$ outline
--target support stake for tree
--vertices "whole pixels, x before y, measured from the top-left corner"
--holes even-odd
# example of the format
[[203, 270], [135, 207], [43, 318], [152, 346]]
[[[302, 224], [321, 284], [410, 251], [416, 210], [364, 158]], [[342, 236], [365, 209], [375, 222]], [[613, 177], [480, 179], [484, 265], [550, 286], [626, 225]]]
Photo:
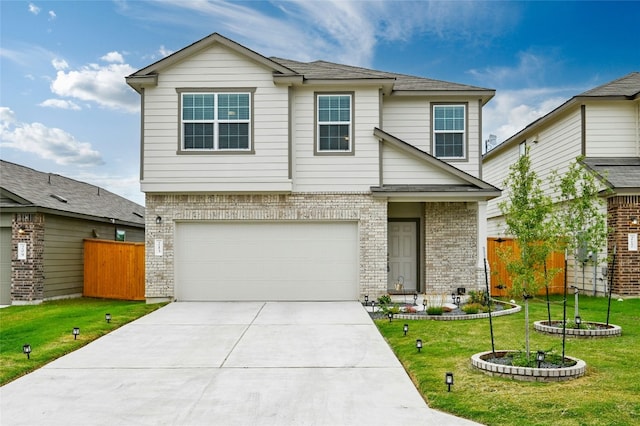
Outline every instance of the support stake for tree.
[[484, 262], [484, 266], [485, 280], [487, 295], [488, 312], [490, 329], [491, 341], [492, 352], [495, 357], [495, 353], [494, 336], [492, 322], [491, 299], [489, 282], [488, 275], [488, 271], [486, 253], [486, 247], [483, 248]]
[[608, 303], [607, 318], [606, 323], [607, 327], [609, 324], [610, 312], [612, 293], [613, 283], [613, 279], [615, 268], [616, 253], [617, 249], [617, 245], [614, 245], [613, 255], [611, 268], [608, 274], [610, 278], [609, 288]]
[[565, 249], [564, 260], [564, 286], [563, 309], [563, 323], [562, 354], [562, 365], [564, 366], [565, 355], [566, 333], [566, 323], [567, 319], [566, 315], [567, 295], [567, 249]]

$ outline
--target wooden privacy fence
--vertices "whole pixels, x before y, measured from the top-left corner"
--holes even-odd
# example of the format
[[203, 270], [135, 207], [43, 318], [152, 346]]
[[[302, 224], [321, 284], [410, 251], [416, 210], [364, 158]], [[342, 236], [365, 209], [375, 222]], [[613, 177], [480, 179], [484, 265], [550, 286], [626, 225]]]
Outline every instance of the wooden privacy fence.
[[[489, 238], [487, 241], [487, 262], [490, 268], [490, 278], [491, 295], [495, 297], [508, 297], [512, 286], [511, 280], [507, 272], [506, 265], [500, 258], [498, 254], [499, 247], [508, 247], [513, 248], [514, 255], [520, 255], [514, 239], [501, 239]], [[563, 294], [564, 290], [564, 275], [566, 271], [564, 269], [564, 252], [554, 252], [549, 257], [547, 261], [547, 269], [561, 269], [554, 277], [549, 287], [549, 294]], [[545, 294], [545, 289], [543, 286], [537, 294]]]
[[104, 240], [86, 239], [84, 243], [84, 287], [83, 296], [130, 300], [145, 300], [145, 244], [140, 242], [120, 242]]

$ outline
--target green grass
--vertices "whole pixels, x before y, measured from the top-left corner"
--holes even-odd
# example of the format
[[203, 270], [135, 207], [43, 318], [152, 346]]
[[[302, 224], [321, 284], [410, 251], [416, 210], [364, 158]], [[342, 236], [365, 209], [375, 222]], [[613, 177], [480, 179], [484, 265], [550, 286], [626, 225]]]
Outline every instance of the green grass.
[[[39, 305], [11, 306], [0, 310], [0, 385], [3, 385], [89, 343], [123, 325], [159, 308], [163, 304], [149, 304], [137, 302], [82, 298], [45, 302]], [[31, 344], [32, 352], [29, 360], [22, 352], [23, 344]], [[80, 327], [80, 334], [75, 341], [72, 331], [74, 327]], [[105, 319], [105, 313], [111, 313], [113, 319], [108, 324]]]
[[[640, 425], [640, 299], [630, 299], [618, 303], [614, 298], [612, 302], [610, 323], [622, 326], [622, 337], [588, 339], [566, 338], [566, 355], [583, 359], [587, 364], [587, 375], [574, 380], [552, 383], [534, 383], [489, 376], [471, 368], [470, 357], [476, 353], [491, 350], [489, 319], [460, 321], [398, 320], [376, 320], [376, 324], [431, 407], [488, 425]], [[495, 350], [524, 350], [524, 310], [517, 314], [493, 318]], [[535, 298], [530, 304], [530, 350], [554, 350], [557, 354], [562, 354], [562, 337], [541, 334], [533, 330], [533, 321], [547, 320], [546, 301]], [[580, 296], [579, 304], [582, 321], [606, 322], [607, 298]], [[562, 319], [561, 298], [554, 297], [552, 307], [552, 319]], [[443, 379], [447, 371], [453, 372], [455, 382], [450, 393]], [[414, 341], [419, 338], [423, 339], [423, 350], [418, 354]], [[572, 296], [567, 308], [567, 316], [572, 318], [574, 313]], [[404, 338], [402, 328], [404, 322], [409, 324], [409, 333]]]

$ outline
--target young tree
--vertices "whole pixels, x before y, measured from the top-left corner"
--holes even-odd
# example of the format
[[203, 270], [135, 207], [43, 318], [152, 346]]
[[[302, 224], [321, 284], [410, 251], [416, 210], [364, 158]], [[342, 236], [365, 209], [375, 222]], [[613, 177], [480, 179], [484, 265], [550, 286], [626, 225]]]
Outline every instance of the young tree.
[[545, 195], [541, 187], [541, 182], [532, 168], [528, 148], [517, 162], [510, 167], [510, 172], [503, 184], [508, 191], [508, 199], [498, 204], [505, 218], [506, 233], [514, 236], [518, 253], [514, 253], [507, 249], [499, 252], [506, 265], [506, 269], [512, 281], [511, 293], [515, 297], [522, 297], [525, 307], [525, 345], [528, 358], [530, 353], [529, 342], [529, 328], [528, 301], [542, 286], [547, 285], [553, 274], [545, 273], [545, 261], [554, 248], [555, 234], [553, 224], [550, 219], [553, 208], [551, 197]]
[[[556, 173], [552, 173], [552, 181], [558, 194], [558, 200], [554, 215], [560, 235], [562, 235], [567, 251], [574, 255], [574, 268], [579, 260], [584, 265], [589, 262], [596, 263], [598, 254], [606, 244], [607, 236], [607, 217], [604, 207], [604, 202], [599, 195], [601, 186], [596, 176], [581, 164], [582, 157], [578, 157], [570, 166], [567, 172], [561, 176]], [[574, 273], [574, 287], [578, 276]]]

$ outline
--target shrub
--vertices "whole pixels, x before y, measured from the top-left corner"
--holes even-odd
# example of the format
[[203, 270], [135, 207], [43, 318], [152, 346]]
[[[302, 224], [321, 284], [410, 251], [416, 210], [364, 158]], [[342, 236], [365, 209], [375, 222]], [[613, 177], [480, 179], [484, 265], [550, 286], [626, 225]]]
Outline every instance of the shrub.
[[483, 310], [482, 305], [478, 303], [469, 303], [464, 305], [460, 308], [467, 314], [476, 314], [481, 311]]
[[427, 314], [430, 315], [442, 315], [444, 311], [443, 307], [439, 306], [431, 306], [427, 308]]

